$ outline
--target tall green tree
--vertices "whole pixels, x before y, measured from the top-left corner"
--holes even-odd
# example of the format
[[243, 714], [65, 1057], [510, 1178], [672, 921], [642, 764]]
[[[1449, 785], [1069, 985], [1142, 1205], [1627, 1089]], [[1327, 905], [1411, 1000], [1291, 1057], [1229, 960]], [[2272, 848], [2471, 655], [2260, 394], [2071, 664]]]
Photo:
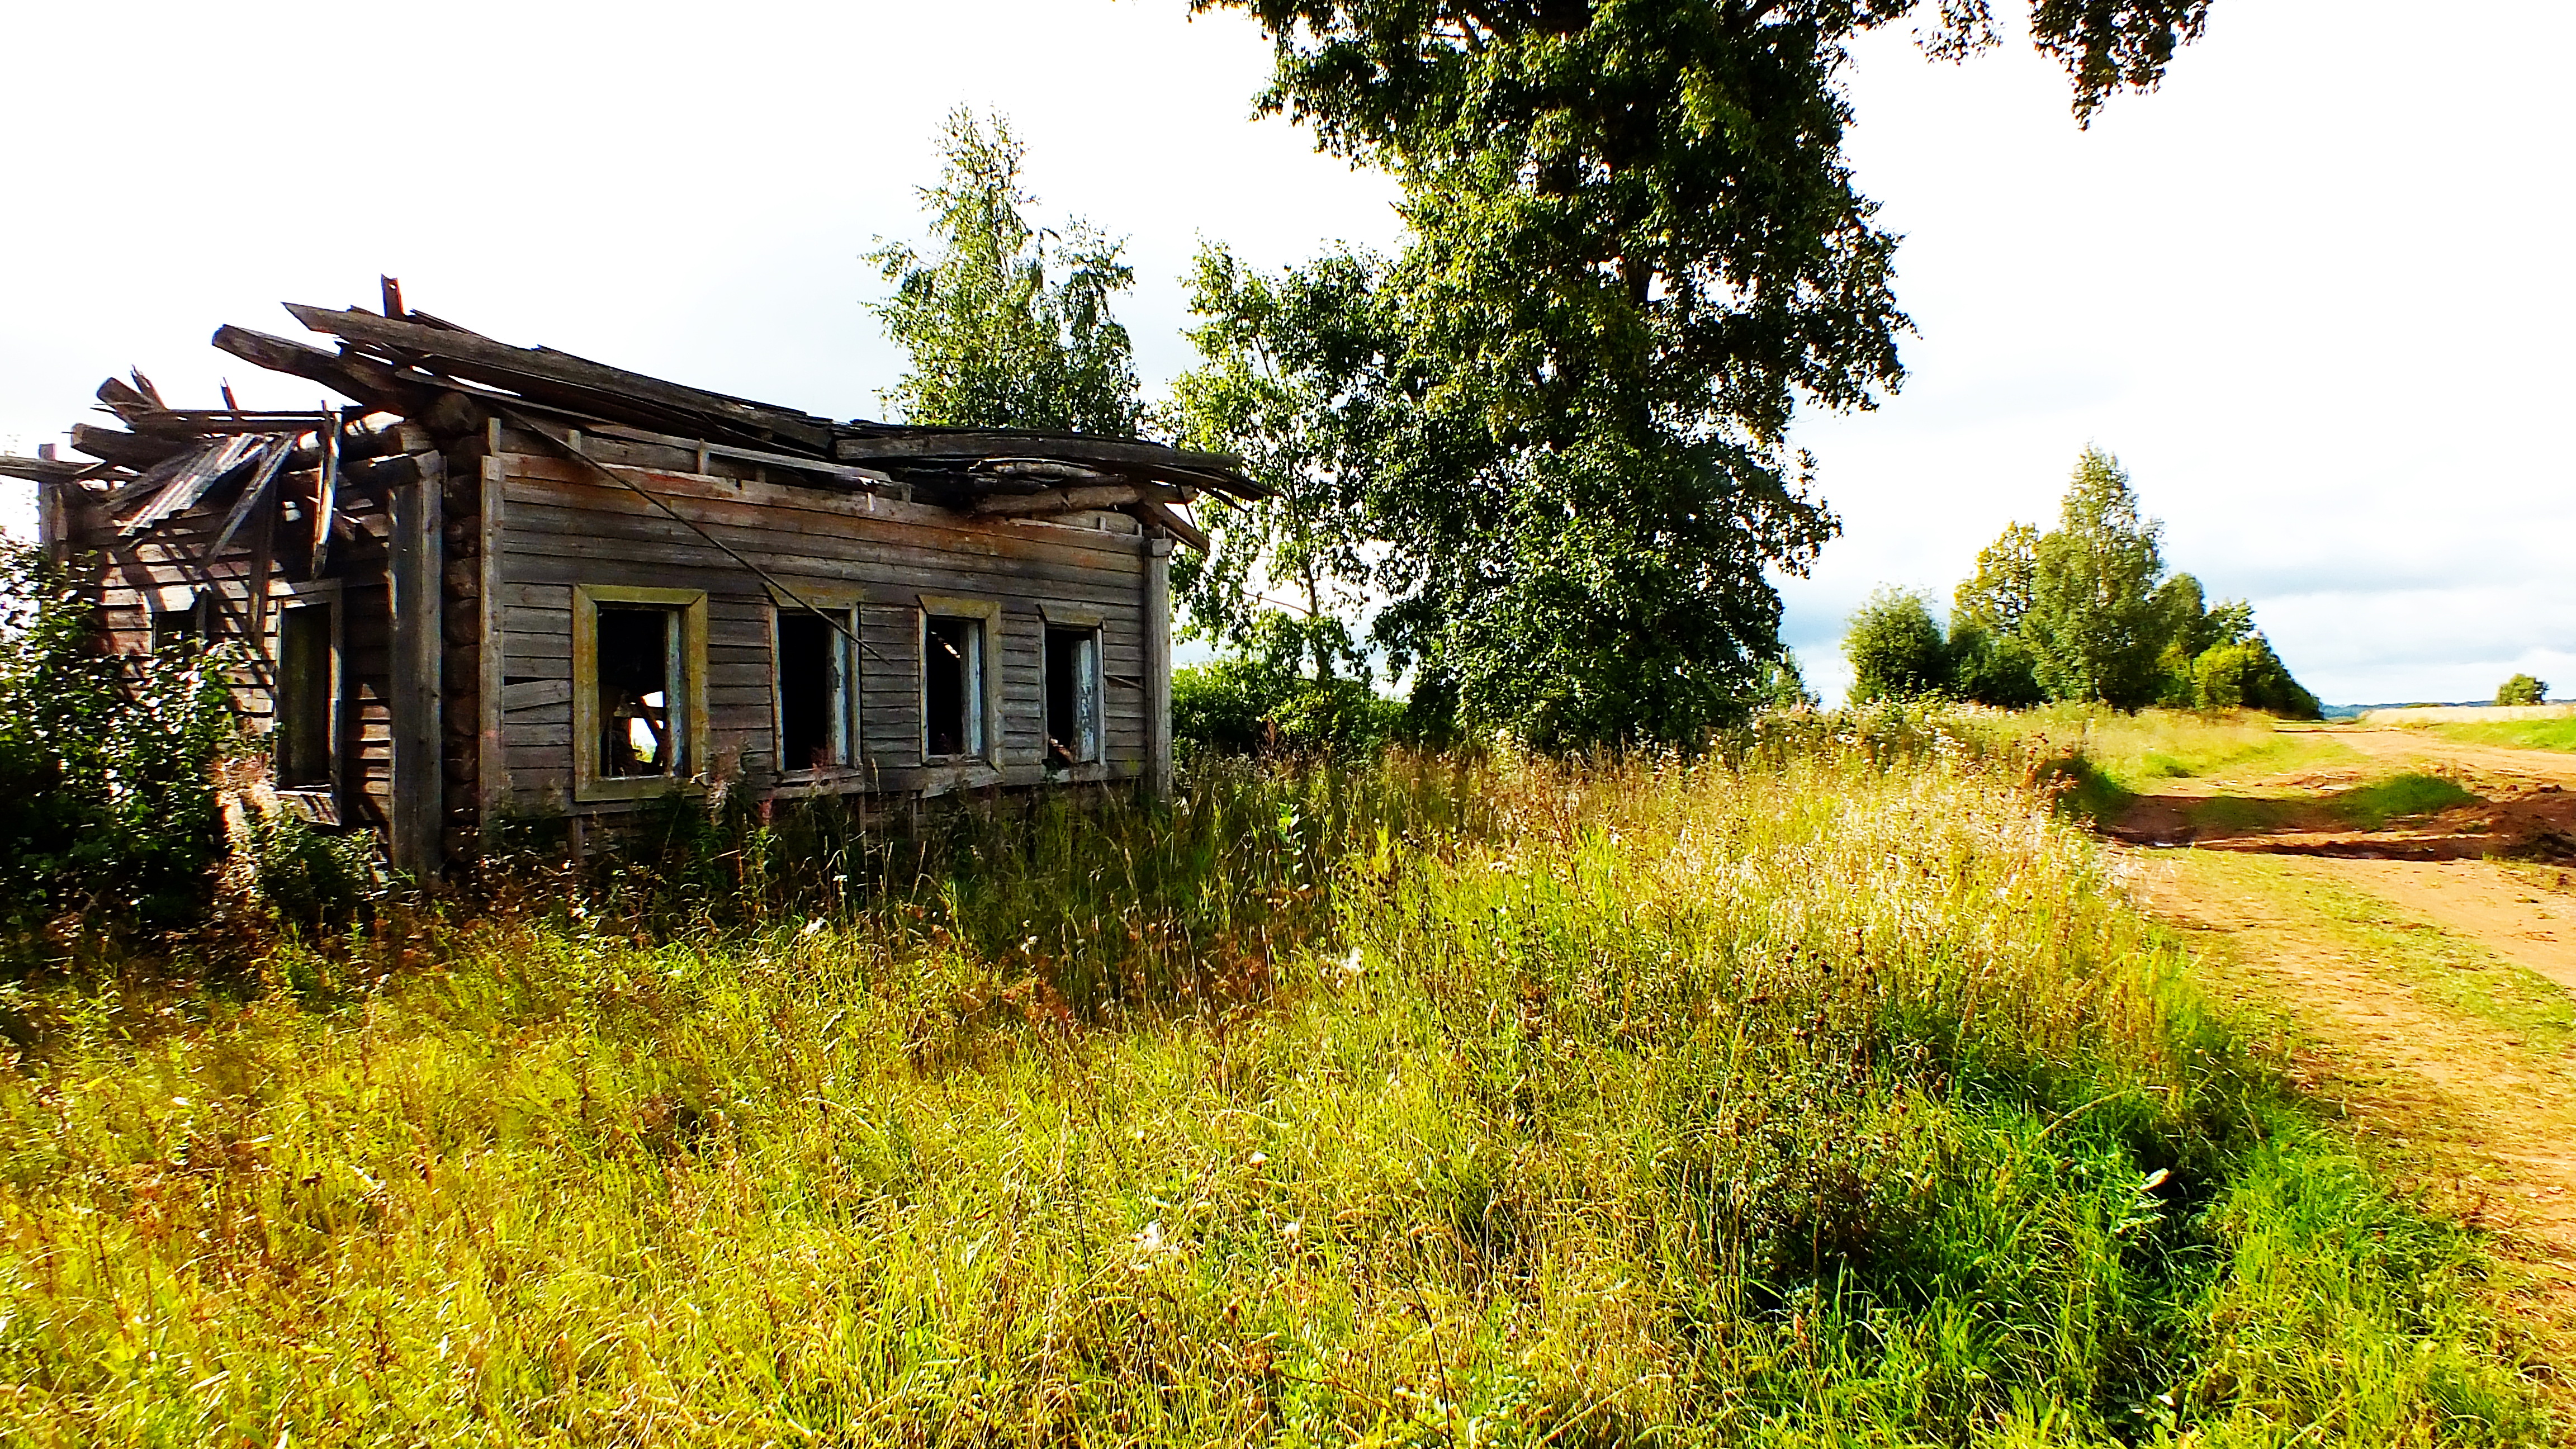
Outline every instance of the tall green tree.
[[2052, 699], [2100, 701], [2124, 710], [2155, 703], [2159, 693], [2158, 659], [2167, 641], [2167, 611], [2156, 596], [2164, 570], [2160, 544], [2161, 524], [2143, 516], [2128, 476], [2110, 454], [2089, 446], [2080, 459], [2062, 505], [2059, 527], [2039, 539], [2035, 551], [2030, 604], [2019, 629], [2035, 651], [2038, 682]]
[[1129, 334], [1112, 314], [1111, 301], [1134, 282], [1120, 242], [1075, 219], [1053, 229], [1037, 227], [1026, 216], [1036, 200], [1020, 184], [1025, 150], [1000, 115], [984, 122], [962, 106], [947, 117], [938, 140], [944, 167], [938, 184], [920, 190], [934, 249], [926, 256], [907, 243], [883, 241], [866, 256], [895, 287], [871, 309], [911, 357], [909, 372], [884, 400], [906, 422], [951, 426], [1013, 426], [1134, 436], [1141, 413]]
[[1203, 364], [1178, 378], [1156, 421], [1186, 445], [1238, 454], [1251, 475], [1275, 491], [1215, 518], [1209, 553], [1177, 556], [1172, 579], [1195, 633], [1247, 656], [1273, 657], [1284, 642], [1319, 680], [1371, 672], [1354, 623], [1367, 613], [1373, 567], [1365, 499], [1358, 491], [1361, 419], [1342, 404], [1354, 388], [1353, 374], [1377, 357], [1376, 295], [1384, 264], [1346, 251], [1270, 277], [1245, 267], [1228, 247], [1204, 246], [1190, 280], [1197, 324], [1189, 333]]
[[2251, 605], [2239, 599], [2208, 606], [2202, 584], [2190, 573], [2164, 574], [2160, 524], [2144, 516], [2128, 476], [2111, 454], [2089, 447], [2080, 458], [2062, 505], [2059, 526], [2046, 533], [2016, 522], [1979, 555], [1977, 573], [1957, 589], [1949, 644], [1952, 691], [1977, 702], [2016, 708], [2048, 699], [2105, 703], [2128, 710], [2154, 704], [2206, 709], [2255, 708], [2294, 718], [2314, 718], [2320, 705], [2292, 676], [2254, 625]]
[[[1448, 702], [1469, 726], [1505, 726], [1540, 744], [1628, 738], [1681, 739], [1749, 708], [1780, 648], [1774, 575], [1802, 573], [1838, 527], [1786, 433], [1797, 404], [1865, 409], [1902, 380], [1895, 339], [1908, 325], [1889, 288], [1894, 241], [1854, 186], [1840, 147], [1850, 111], [1839, 81], [1852, 39], [1914, 11], [1914, 0], [1643, 3], [1638, 0], [1192, 0], [1253, 13], [1275, 40], [1275, 79], [1260, 104], [1313, 125], [1324, 149], [1389, 171], [1402, 185], [1410, 243], [1334, 316], [1242, 312], [1268, 354], [1312, 361], [1310, 405], [1333, 414], [1334, 468], [1313, 481], [1356, 520], [1378, 644], [1396, 666], [1417, 668], [1416, 701]], [[2175, 45], [2197, 33], [2206, 0], [2041, 0], [2037, 33], [2074, 71], [2081, 115], [2121, 85], [2152, 84]], [[1984, 4], [1941, 4], [1934, 47], [1955, 53], [1993, 42]], [[1345, 322], [1365, 323], [1365, 346], [1327, 345]]]

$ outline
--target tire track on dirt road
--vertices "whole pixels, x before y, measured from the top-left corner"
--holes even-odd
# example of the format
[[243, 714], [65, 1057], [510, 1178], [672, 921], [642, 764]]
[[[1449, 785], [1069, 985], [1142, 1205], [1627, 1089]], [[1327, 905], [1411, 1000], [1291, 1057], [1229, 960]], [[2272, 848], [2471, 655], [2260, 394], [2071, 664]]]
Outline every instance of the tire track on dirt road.
[[[2576, 1390], [2576, 1030], [2576, 882], [2576, 866], [2486, 858], [2485, 851], [2519, 847], [2558, 820], [2576, 826], [2576, 755], [2476, 746], [2394, 730], [2343, 727], [2299, 732], [2329, 736], [2361, 757], [2363, 768], [2151, 782], [2117, 835], [2138, 903], [2185, 933], [2234, 988], [2286, 1014], [2302, 1043], [2298, 1062], [2316, 1090], [2342, 1110], [2369, 1152], [2420, 1182], [2471, 1222], [2491, 1230], [2522, 1278], [2509, 1295], [2558, 1369], [2561, 1402]], [[2323, 812], [2333, 793], [2400, 770], [2442, 774], [2482, 797], [2480, 803], [2372, 830], [2341, 828]], [[2222, 797], [2276, 808], [2268, 824], [2195, 831], [2188, 822]], [[2479, 983], [2506, 988], [2480, 1010]]]

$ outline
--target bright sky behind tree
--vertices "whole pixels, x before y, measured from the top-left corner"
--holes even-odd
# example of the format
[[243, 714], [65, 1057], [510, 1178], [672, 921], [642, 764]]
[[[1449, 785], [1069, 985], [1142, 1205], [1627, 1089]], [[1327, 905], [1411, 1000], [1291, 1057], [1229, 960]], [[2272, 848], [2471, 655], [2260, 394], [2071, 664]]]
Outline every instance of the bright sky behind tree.
[[[179, 405], [205, 404], [228, 376], [247, 407], [309, 406], [311, 385], [254, 371], [205, 344], [223, 321], [296, 335], [278, 301], [372, 305], [379, 271], [401, 276], [409, 303], [492, 335], [836, 416], [874, 415], [903, 362], [859, 304], [885, 288], [859, 257], [875, 238], [921, 235], [914, 188], [936, 177], [933, 132], [953, 104], [1005, 112], [1025, 141], [1040, 216], [1082, 215], [1129, 243], [1140, 286], [1123, 307], [1150, 392], [1189, 363], [1180, 277], [1202, 234], [1265, 266], [1303, 260], [1329, 238], [1394, 247], [1393, 186], [1321, 156], [1286, 122], [1248, 120], [1268, 47], [1238, 15], [1186, 20], [1182, 0], [979, 0], [918, 4], [352, 7], [19, 5], [0, 15], [0, 51], [19, 61], [0, 97], [0, 178], [17, 204], [0, 232], [0, 450], [26, 453], [84, 415], [99, 378], [138, 365]], [[1873, 38], [1854, 66], [1851, 159], [1899, 233], [1897, 293], [1917, 321], [1907, 389], [1880, 412], [1802, 422], [1823, 492], [1847, 525], [1811, 580], [1785, 582], [1789, 635], [1815, 684], [1839, 692], [1841, 621], [1880, 582], [1947, 593], [2009, 520], [2045, 523], [2087, 442], [2117, 453], [2166, 531], [2167, 557], [2221, 597], [2245, 596], [2300, 679], [2329, 702], [2479, 698], [2520, 669], [2576, 694], [2576, 462], [2563, 437], [2576, 382], [2576, 286], [2567, 266], [2576, 129], [2556, 69], [2576, 45], [2576, 7], [2552, 0], [2426, 6], [2394, 0], [2217, 0], [2208, 38], [2182, 53], [2160, 93], [2115, 98], [2088, 133], [2073, 126], [2064, 76], [2017, 41], [1958, 67], [1925, 61], [1902, 31]], [[31, 531], [25, 485], [7, 485], [0, 525]]]

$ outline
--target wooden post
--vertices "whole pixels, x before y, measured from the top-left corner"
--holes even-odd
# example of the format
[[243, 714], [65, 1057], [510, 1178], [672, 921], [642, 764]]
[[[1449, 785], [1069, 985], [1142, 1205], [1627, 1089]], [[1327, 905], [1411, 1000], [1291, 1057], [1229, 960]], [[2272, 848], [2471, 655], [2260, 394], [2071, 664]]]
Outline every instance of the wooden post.
[[391, 802], [388, 847], [394, 866], [426, 880], [442, 867], [443, 783], [444, 538], [443, 533], [445, 459], [435, 452], [416, 455], [417, 477], [394, 490], [389, 576], [392, 641], [392, 672], [388, 702], [391, 719]]
[[500, 426], [496, 417], [489, 425], [489, 450], [481, 462], [480, 531], [480, 645], [478, 787], [478, 828], [488, 832], [510, 796], [503, 736], [503, 706], [505, 622], [504, 590], [504, 515], [505, 459], [499, 454]]
[[1144, 565], [1143, 598], [1145, 697], [1146, 715], [1144, 781], [1149, 796], [1167, 798], [1173, 785], [1171, 688], [1172, 676], [1172, 635], [1168, 570], [1171, 539], [1150, 531], [1143, 542]]
[[67, 561], [69, 527], [63, 495], [66, 485], [51, 481], [38, 481], [37, 489], [38, 539], [43, 555], [51, 565], [59, 569]]

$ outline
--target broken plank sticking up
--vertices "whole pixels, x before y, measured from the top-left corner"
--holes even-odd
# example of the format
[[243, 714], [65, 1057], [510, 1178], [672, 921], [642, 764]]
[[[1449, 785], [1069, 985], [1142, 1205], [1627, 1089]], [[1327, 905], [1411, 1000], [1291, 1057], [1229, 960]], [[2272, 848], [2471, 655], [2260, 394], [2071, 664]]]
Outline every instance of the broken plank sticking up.
[[259, 435], [234, 435], [209, 444], [178, 469], [161, 490], [120, 529], [120, 537], [129, 538], [194, 505], [213, 484], [247, 461], [265, 442]]
[[294, 455], [294, 434], [273, 436], [269, 441], [266, 455], [228, 514], [206, 555], [210, 559], [218, 556], [269, 491], [274, 480]]
[[128, 424], [134, 423], [137, 419], [161, 411], [152, 399], [121, 379], [111, 377], [104, 380], [94, 394], [106, 409]]
[[321, 457], [309, 578], [324, 578], [328, 565], [330, 538], [335, 519], [339, 478], [338, 455], [338, 425], [322, 428], [318, 438], [321, 449]]

